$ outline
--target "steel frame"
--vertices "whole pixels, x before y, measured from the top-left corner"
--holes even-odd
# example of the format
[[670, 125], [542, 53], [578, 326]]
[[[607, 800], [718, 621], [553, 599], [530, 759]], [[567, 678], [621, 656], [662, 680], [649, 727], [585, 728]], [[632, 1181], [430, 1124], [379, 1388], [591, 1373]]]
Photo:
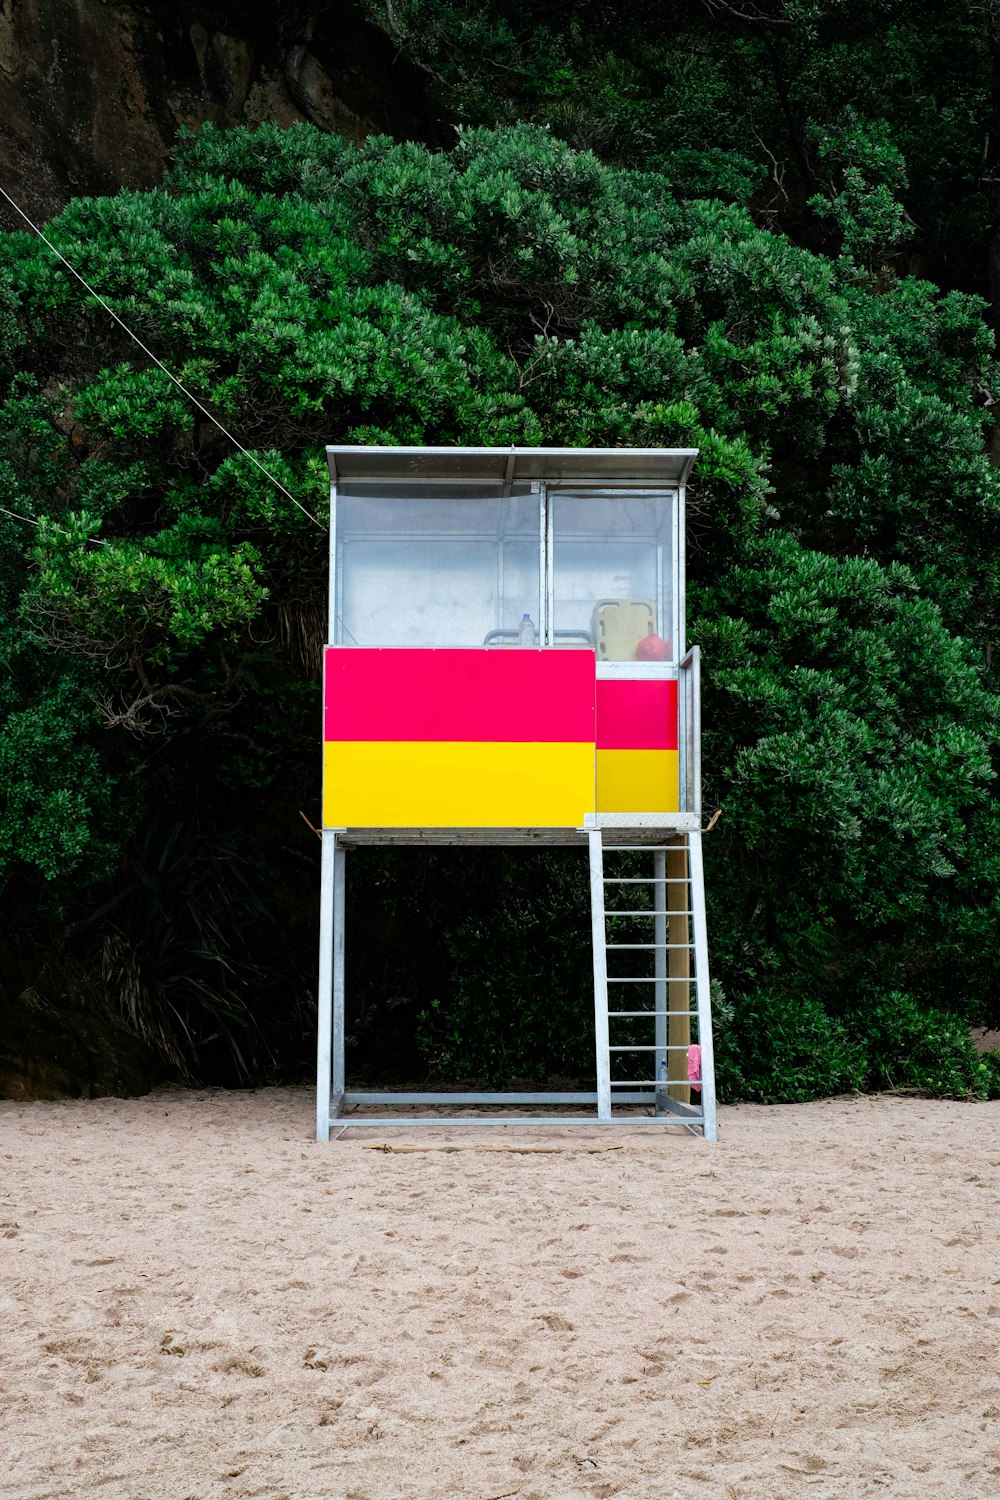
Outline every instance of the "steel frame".
[[[654, 990], [655, 1040], [651, 1047], [611, 1048], [610, 1039], [603, 857], [606, 850], [643, 849], [643, 844], [622, 842], [624, 828], [595, 826], [577, 831], [576, 846], [586, 846], [589, 854], [593, 960], [596, 1090], [562, 1091], [373, 1091], [348, 1089], [345, 1076], [345, 901], [347, 844], [357, 842], [354, 830], [323, 829], [317, 1065], [317, 1140], [326, 1141], [352, 1128], [466, 1125], [592, 1126], [596, 1124], [680, 1126], [713, 1142], [717, 1137], [709, 974], [700, 829], [666, 827], [659, 821], [659, 838], [682, 839], [688, 849], [688, 905], [675, 913], [690, 919], [695, 991], [699, 1042], [702, 1049], [702, 1093], [700, 1109], [669, 1097], [664, 1072], [668, 1054], [669, 981], [667, 977], [667, 885], [665, 849], [653, 846], [653, 880], [626, 877], [615, 884], [652, 884], [654, 936], [652, 945], [655, 957]], [[487, 1107], [554, 1109], [590, 1105], [591, 1115], [421, 1115], [410, 1113], [344, 1115], [347, 1109], [379, 1107], [397, 1110], [419, 1108], [480, 1109]], [[612, 1051], [653, 1052], [655, 1083], [635, 1086], [613, 1083], [609, 1074]], [[650, 1108], [650, 1115], [614, 1113], [623, 1106]], [[621, 1010], [615, 1015], [648, 1014]]]

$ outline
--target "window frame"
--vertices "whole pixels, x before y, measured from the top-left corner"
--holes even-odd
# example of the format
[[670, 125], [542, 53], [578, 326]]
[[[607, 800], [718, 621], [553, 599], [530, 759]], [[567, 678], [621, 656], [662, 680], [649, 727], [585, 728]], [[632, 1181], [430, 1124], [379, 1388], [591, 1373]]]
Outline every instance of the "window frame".
[[[670, 629], [671, 654], [664, 662], [596, 662], [599, 675], [674, 675], [686, 652], [684, 621], [685, 576], [683, 552], [685, 485], [617, 483], [531, 480], [529, 494], [537, 489], [539, 544], [538, 649], [555, 649], [555, 500], [559, 498], [616, 499], [666, 499], [671, 503], [670, 542], [657, 544], [657, 576], [658, 612]], [[384, 493], [394, 482], [365, 480], [331, 485], [329, 543], [330, 572], [328, 644], [347, 647], [338, 608], [343, 595], [343, 547], [338, 544], [338, 499], [394, 499]], [[448, 490], [468, 489], [468, 481], [437, 477], [432, 481], [409, 481], [429, 498], [448, 499]], [[484, 501], [510, 496], [510, 486], [490, 486], [493, 493], [483, 493]], [[668, 610], [660, 609], [664, 578], [672, 579]], [[439, 649], [428, 645], [411, 649]], [[461, 496], [469, 501], [479, 497]]]

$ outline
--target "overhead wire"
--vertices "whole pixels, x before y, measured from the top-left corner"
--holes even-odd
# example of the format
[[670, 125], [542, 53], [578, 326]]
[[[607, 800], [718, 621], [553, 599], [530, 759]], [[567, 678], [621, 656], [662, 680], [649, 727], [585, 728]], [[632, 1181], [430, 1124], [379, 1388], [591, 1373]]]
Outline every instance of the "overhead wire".
[[[0, 513], [7, 516], [38, 528], [42, 524], [38, 519], [20, 514], [6, 507], [0, 506]], [[109, 545], [103, 538], [87, 537], [88, 541], [94, 544], [104, 546]], [[59, 526], [50, 520], [49, 524], [66, 535], [71, 534], [64, 528]]]
[[[16, 202], [1, 184], [0, 194], [35, 234], [133, 341], [173, 383], [191, 403], [201, 411], [245, 457], [249, 459], [282, 494], [322, 531], [326, 529], [322, 522], [287, 489], [285, 485], [261, 463], [173, 373], [167, 366], [138, 336]], [[38, 525], [37, 521], [31, 522], [31, 518], [19, 516], [0, 507], [3, 513]]]

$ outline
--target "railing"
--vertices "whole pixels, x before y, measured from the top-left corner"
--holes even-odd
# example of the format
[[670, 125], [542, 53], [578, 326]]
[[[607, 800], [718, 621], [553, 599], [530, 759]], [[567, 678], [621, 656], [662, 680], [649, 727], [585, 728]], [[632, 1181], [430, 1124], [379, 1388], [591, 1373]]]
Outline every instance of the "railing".
[[679, 689], [678, 693], [679, 723], [679, 755], [680, 811], [701, 816], [701, 732], [700, 649], [693, 645], [679, 664]]
[[[493, 629], [485, 634], [482, 645], [487, 646], [502, 644], [518, 644], [520, 631], [516, 628], [508, 629]], [[573, 641], [583, 646], [593, 647], [594, 643], [592, 635], [588, 632], [577, 630], [556, 630], [552, 633], [556, 641]]]

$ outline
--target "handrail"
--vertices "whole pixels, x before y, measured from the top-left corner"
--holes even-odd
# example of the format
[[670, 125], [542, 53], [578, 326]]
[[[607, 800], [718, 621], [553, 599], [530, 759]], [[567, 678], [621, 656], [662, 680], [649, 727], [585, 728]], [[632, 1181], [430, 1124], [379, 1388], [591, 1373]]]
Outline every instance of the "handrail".
[[[486, 646], [498, 641], [512, 639], [516, 641], [519, 637], [519, 629], [496, 628], [490, 631], [484, 636], [483, 645]], [[588, 632], [575, 630], [557, 630], [553, 632], [555, 639], [578, 640], [590, 646], [594, 644], [592, 635]]]
[[686, 674], [686, 691], [684, 695], [683, 732], [683, 770], [682, 783], [686, 806], [683, 810], [691, 812], [700, 818], [702, 810], [701, 787], [701, 738], [700, 647], [694, 644], [688, 651], [680, 663], [680, 670]]

